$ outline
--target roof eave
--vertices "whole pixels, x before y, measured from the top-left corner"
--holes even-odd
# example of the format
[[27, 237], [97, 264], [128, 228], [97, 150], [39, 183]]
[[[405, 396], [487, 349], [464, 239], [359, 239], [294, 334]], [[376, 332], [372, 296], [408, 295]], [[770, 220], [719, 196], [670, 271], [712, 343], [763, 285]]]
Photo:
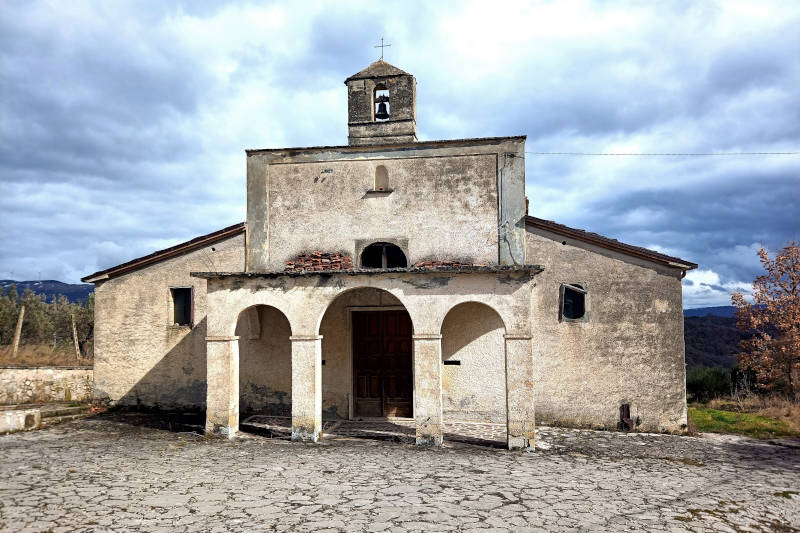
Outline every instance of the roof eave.
[[603, 236], [591, 234], [583, 230], [572, 228], [550, 221], [526, 215], [526, 224], [535, 227], [584, 242], [616, 251], [623, 254], [642, 259], [672, 268], [676, 268], [685, 271], [696, 269], [698, 265], [694, 263], [647, 249], [620, 242]]
[[245, 231], [246, 227], [244, 222], [242, 222], [202, 236], [183, 242], [172, 247], [157, 251], [142, 257], [136, 258], [116, 266], [82, 277], [81, 281], [87, 283], [93, 283], [106, 280], [112, 277], [131, 272], [158, 262], [184, 254], [233, 236]]

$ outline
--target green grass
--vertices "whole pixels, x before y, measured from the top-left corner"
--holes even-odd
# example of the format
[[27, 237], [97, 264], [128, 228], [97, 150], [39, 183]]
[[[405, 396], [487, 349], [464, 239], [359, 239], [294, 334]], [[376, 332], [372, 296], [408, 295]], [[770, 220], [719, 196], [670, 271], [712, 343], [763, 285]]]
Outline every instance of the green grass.
[[784, 421], [752, 414], [727, 411], [705, 408], [689, 407], [689, 415], [700, 432], [708, 432], [737, 434], [762, 439], [766, 439], [778, 437], [791, 437], [800, 436], [800, 432], [794, 431]]

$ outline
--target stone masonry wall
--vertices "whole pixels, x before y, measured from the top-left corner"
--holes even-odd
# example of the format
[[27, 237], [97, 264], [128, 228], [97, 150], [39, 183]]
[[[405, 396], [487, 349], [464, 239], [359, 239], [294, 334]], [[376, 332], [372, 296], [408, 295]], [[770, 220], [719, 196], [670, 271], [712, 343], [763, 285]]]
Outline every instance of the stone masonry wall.
[[91, 367], [1, 367], [0, 372], [0, 405], [9, 405], [35, 403], [47, 403], [69, 401], [85, 402], [93, 398], [93, 371]]
[[[532, 302], [533, 345], [537, 422], [543, 424], [616, 429], [620, 418], [619, 411], [621, 404], [630, 403], [632, 419], [640, 419], [639, 431], [683, 432], [686, 422], [685, 368], [680, 270], [663, 267], [538, 229], [528, 228], [526, 261], [544, 266], [544, 271], [536, 276]], [[580, 283], [586, 288], [586, 319], [572, 322], [559, 320], [560, 288], [561, 283]]]

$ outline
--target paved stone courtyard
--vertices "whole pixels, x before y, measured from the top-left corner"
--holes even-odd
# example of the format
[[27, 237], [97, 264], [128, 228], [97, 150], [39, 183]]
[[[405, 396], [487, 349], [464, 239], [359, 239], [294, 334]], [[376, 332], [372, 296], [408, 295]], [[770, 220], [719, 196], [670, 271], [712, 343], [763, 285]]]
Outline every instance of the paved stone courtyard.
[[[303, 444], [256, 434], [277, 430], [281, 421], [252, 420], [253, 432], [231, 441], [211, 440], [192, 432], [194, 421], [134, 414], [106, 414], [41, 430], [0, 437], [0, 528], [4, 531], [341, 531], [800, 531], [800, 449], [732, 437], [698, 438], [539, 428], [537, 452], [510, 452], [493, 447], [495, 428], [449, 425], [450, 442], [442, 449], [421, 449], [405, 443], [403, 425], [329, 424], [325, 443]], [[470, 433], [485, 445], [468, 444]]]

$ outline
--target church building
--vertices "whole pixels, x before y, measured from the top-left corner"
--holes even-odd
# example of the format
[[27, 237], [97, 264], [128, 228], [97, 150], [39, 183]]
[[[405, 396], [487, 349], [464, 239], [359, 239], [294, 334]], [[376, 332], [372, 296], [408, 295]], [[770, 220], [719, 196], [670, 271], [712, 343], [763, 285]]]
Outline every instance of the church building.
[[442, 444], [444, 423], [455, 421], [503, 423], [509, 449], [533, 447], [536, 423], [582, 427], [682, 433], [687, 423], [681, 280], [694, 263], [528, 215], [525, 191], [525, 136], [426, 141], [417, 140], [416, 79], [381, 59], [345, 80], [348, 97], [348, 145], [246, 150], [247, 214], [244, 222], [85, 277], [95, 284], [95, 395], [117, 405], [206, 411], [206, 433], [234, 437], [244, 416], [259, 413], [291, 417], [292, 438], [318, 441], [324, 419], [413, 419], [417, 444]]

